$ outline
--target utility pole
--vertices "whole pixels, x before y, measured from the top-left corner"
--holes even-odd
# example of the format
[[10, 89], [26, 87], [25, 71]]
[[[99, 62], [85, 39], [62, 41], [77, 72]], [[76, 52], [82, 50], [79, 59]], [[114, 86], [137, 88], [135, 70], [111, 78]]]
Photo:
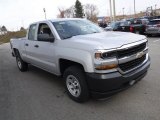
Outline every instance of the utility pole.
[[112, 21], [112, 5], [111, 0], [109, 0], [110, 10], [110, 21]]
[[135, 3], [136, 5], [135, 0], [134, 1], [134, 15], [136, 18], [136, 10]]
[[151, 16], [153, 16], [153, 10], [151, 5]]
[[123, 20], [124, 18], [124, 9], [126, 8], [122, 8], [123, 12]]
[[157, 4], [155, 4], [155, 17], [156, 15], [156, 10]]
[[113, 0], [113, 21], [117, 20], [116, 19], [116, 11], [115, 4], [115, 0]]
[[45, 17], [45, 19], [47, 19], [46, 16], [46, 11], [44, 7], [43, 9]]

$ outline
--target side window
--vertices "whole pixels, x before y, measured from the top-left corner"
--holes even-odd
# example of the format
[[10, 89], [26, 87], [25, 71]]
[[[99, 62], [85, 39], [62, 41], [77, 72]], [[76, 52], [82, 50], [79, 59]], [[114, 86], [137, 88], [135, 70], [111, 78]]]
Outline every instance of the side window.
[[41, 34], [47, 34], [51, 37], [54, 37], [49, 26], [45, 23], [41, 23], [40, 25], [39, 23], [38, 31], [38, 35]]
[[36, 30], [36, 24], [34, 24], [30, 26], [28, 35], [28, 39], [31, 40], [35, 40]]

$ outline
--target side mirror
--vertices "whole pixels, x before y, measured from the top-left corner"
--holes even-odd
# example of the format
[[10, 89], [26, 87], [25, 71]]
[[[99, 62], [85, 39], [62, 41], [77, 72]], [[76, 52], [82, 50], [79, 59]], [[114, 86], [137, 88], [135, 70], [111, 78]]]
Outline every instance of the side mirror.
[[54, 42], [55, 38], [50, 36], [48, 35], [50, 34], [45, 34], [47, 33], [43, 34], [38, 34], [38, 41], [50, 42]]

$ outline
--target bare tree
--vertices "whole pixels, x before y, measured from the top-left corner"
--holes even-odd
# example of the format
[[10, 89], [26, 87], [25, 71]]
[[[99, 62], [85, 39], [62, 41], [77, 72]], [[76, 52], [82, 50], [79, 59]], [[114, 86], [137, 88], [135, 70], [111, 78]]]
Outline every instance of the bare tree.
[[63, 8], [58, 8], [59, 12], [60, 13], [56, 16], [59, 18], [65, 18], [64, 13], [65, 13], [65, 9]]
[[86, 18], [94, 22], [97, 22], [98, 10], [97, 6], [92, 4], [86, 4], [85, 7], [85, 14]]
[[71, 8], [66, 9], [62, 8], [58, 8], [59, 12], [60, 13], [56, 16], [59, 18], [73, 18], [74, 16], [74, 6], [69, 7]]
[[20, 31], [25, 31], [25, 29], [26, 28], [22, 27], [21, 26]]
[[[98, 12], [97, 6], [92, 4], [87, 4], [84, 6], [85, 16], [86, 18], [94, 22], [97, 22], [97, 18]], [[76, 17], [75, 8], [75, 6], [71, 6], [71, 7], [67, 9], [63, 8], [58, 8], [59, 12], [60, 13], [56, 16], [59, 18], [72, 18]]]
[[64, 14], [66, 18], [71, 18], [75, 17], [75, 12], [74, 14], [75, 9], [74, 6], [69, 7], [71, 8], [66, 9]]

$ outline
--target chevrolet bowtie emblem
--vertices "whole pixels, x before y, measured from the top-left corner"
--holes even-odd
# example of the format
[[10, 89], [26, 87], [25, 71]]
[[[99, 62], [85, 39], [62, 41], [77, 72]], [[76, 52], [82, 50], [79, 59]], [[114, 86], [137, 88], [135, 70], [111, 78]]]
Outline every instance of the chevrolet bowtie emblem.
[[137, 53], [136, 58], [141, 58], [144, 54], [143, 50], [142, 52]]

